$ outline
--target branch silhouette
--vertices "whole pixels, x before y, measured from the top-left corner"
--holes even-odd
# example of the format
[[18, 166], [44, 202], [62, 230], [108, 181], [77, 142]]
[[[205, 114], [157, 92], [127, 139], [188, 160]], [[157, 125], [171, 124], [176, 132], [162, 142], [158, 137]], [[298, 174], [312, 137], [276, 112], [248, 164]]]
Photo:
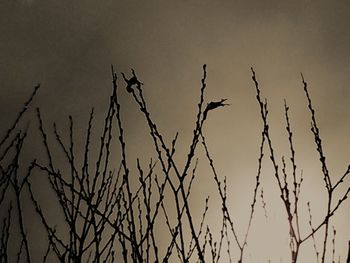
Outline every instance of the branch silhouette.
[[[347, 199], [350, 189], [347, 180], [350, 173], [350, 164], [339, 177], [334, 177], [327, 164], [324, 146], [307, 82], [302, 74], [301, 80], [311, 121], [311, 131], [321, 170], [320, 180], [327, 192], [327, 209], [323, 218], [316, 218], [309, 201], [306, 211], [302, 211], [301, 198], [304, 175], [297, 158], [298, 150], [294, 141], [294, 133], [289, 104], [284, 100], [283, 110], [288, 147], [286, 155], [278, 156], [278, 145], [271, 132], [270, 115], [267, 99], [263, 98], [256, 72], [251, 68], [252, 79], [262, 123], [260, 134], [261, 138], [257, 146], [258, 157], [254, 174], [254, 183], [249, 191], [250, 197], [247, 221], [243, 223], [229, 203], [232, 189], [216, 165], [217, 160], [210, 149], [211, 142], [205, 128], [211, 125], [209, 115], [221, 114], [219, 108], [231, 109], [227, 99], [211, 100], [207, 98], [207, 66], [203, 65], [196, 110], [193, 117], [193, 131], [185, 152], [180, 150], [178, 145], [183, 142], [179, 133], [171, 136], [163, 133], [150, 110], [147, 89], [133, 68], [131, 74], [118, 73], [111, 67], [111, 91], [101, 126], [96, 125], [98, 117], [93, 108], [86, 115], [86, 121], [83, 130], [74, 116], [68, 115], [67, 124], [61, 126], [53, 120], [47, 120], [44, 109], [36, 108], [37, 129], [33, 131], [27, 125], [23, 130], [21, 123], [26, 121], [26, 114], [39, 89], [37, 85], [0, 141], [0, 208], [2, 212], [0, 217], [0, 262], [181, 262], [249, 262], [248, 256], [258, 212], [268, 221], [271, 207], [263, 189], [262, 176], [272, 172], [288, 225], [290, 262], [295, 263], [300, 259], [300, 251], [309, 238], [315, 254], [315, 262], [336, 262], [339, 246], [337, 240], [341, 229], [329, 228], [334, 216]], [[152, 156], [134, 156], [125, 123], [124, 94], [132, 100], [132, 105], [141, 115], [146, 125], [145, 135], [151, 140]], [[32, 147], [31, 136], [36, 132], [40, 137], [40, 143], [34, 147], [44, 154], [44, 158], [37, 158], [40, 154], [32, 151], [32, 159], [27, 163], [23, 162], [24, 148]], [[201, 191], [203, 177], [215, 190], [198, 201], [192, 192]], [[45, 202], [46, 196], [38, 187], [46, 187], [46, 194], [51, 196], [50, 204], [61, 217], [53, 218]], [[34, 233], [27, 215], [40, 226], [42, 231]], [[300, 215], [307, 212], [309, 216], [305, 227]], [[265, 171], [264, 162], [271, 162], [272, 170]], [[42, 250], [36, 250], [38, 239], [43, 240]], [[349, 242], [347, 261], [350, 262], [350, 246]], [[212, 205], [213, 201], [220, 201], [217, 207]], [[215, 215], [215, 223], [208, 218]], [[322, 235], [322, 243], [317, 239]], [[335, 199], [336, 190], [339, 198]]]

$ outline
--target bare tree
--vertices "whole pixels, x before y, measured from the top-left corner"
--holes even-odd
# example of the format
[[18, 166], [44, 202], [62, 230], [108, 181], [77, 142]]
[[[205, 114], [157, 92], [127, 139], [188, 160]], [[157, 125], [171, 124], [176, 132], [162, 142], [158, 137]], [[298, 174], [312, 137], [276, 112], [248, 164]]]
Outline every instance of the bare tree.
[[[261, 184], [264, 155], [269, 155], [280, 196], [286, 214], [290, 242], [291, 262], [297, 262], [301, 245], [312, 239], [317, 262], [326, 262], [329, 257], [335, 263], [336, 253], [336, 230], [329, 234], [330, 220], [347, 198], [350, 187], [342, 194], [340, 199], [334, 200], [334, 193], [344, 182], [350, 172], [350, 165], [337, 181], [331, 179], [324, 152], [319, 128], [306, 81], [301, 78], [311, 119], [311, 129], [319, 158], [324, 182], [328, 197], [326, 214], [319, 224], [315, 225], [310, 203], [308, 207], [310, 229], [308, 233], [301, 233], [300, 211], [299, 204], [303, 177], [297, 165], [292, 125], [289, 114], [289, 106], [284, 101], [284, 113], [286, 133], [289, 146], [289, 157], [278, 157], [270, 131], [268, 103], [263, 99], [255, 71], [251, 70], [262, 123], [260, 143], [257, 147], [258, 155], [255, 183], [252, 187], [248, 221], [241, 236], [238, 232], [238, 224], [233, 218], [233, 212], [228, 203], [230, 193], [226, 178], [219, 174], [203, 129], [205, 125], [210, 125], [210, 114], [220, 114], [219, 108], [229, 106], [226, 99], [215, 101], [206, 98], [207, 68], [205, 64], [200, 84], [198, 104], [194, 122], [193, 134], [186, 153], [177, 151], [178, 133], [168, 143], [154, 119], [148, 105], [142, 82], [133, 69], [130, 76], [121, 72], [121, 79], [112, 67], [112, 89], [100, 133], [96, 135], [95, 109], [90, 110], [84, 134], [76, 134], [76, 122], [69, 114], [67, 127], [63, 128], [53, 122], [48, 125], [40, 109], [36, 109], [38, 129], [41, 139], [40, 147], [45, 153], [46, 161], [33, 160], [23, 171], [20, 157], [24, 146], [30, 135], [27, 129], [18, 129], [18, 126], [40, 86], [35, 87], [34, 91], [0, 142], [0, 206], [2, 210], [0, 241], [0, 262], [34, 262], [33, 252], [35, 244], [31, 243], [30, 225], [26, 221], [25, 199], [29, 197], [37, 219], [40, 223], [46, 238], [45, 250], [40, 257], [42, 262], [117, 262], [122, 260], [126, 262], [217, 262], [225, 260], [244, 262], [255, 214], [258, 208], [258, 198], [262, 198], [262, 208], [266, 216], [266, 205]], [[145, 166], [140, 158], [132, 159], [126, 139], [123, 120], [123, 108], [120, 101], [121, 91], [129, 95], [145, 121], [152, 144], [154, 156], [148, 158]], [[200, 217], [195, 214], [191, 200], [193, 187], [198, 187], [196, 179], [200, 155], [204, 154], [204, 162], [208, 165], [216, 191], [202, 201], [203, 210]], [[36, 189], [34, 177], [44, 175], [47, 184], [55, 198], [54, 204], [63, 216], [58, 226], [51, 220], [48, 212], [42, 205], [43, 197]], [[221, 204], [218, 225], [209, 225], [207, 218], [211, 209], [210, 202], [211, 198], [218, 198]], [[317, 248], [315, 235], [324, 228], [322, 248]], [[77, 143], [77, 136], [84, 136], [84, 144], [81, 148]], [[185, 155], [184, 164], [176, 161], [176, 155]], [[331, 239], [332, 253], [327, 253], [327, 239]], [[9, 240], [17, 233], [20, 238], [16, 244]], [[96, 153], [92, 151], [92, 146], [98, 144]], [[64, 160], [57, 158], [58, 154], [64, 155]], [[16, 250], [16, 256], [11, 255], [10, 250]], [[114, 154], [119, 158], [116, 165]], [[239, 252], [235, 256], [234, 249]]]

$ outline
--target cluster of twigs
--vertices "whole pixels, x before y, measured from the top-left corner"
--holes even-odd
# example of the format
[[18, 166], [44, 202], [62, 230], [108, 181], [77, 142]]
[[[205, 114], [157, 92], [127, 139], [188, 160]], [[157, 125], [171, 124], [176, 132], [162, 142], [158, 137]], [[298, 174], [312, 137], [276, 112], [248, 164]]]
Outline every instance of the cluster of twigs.
[[[350, 167], [336, 183], [332, 183], [328, 170], [317, 123], [306, 83], [303, 78], [304, 88], [311, 116], [312, 129], [328, 194], [328, 207], [326, 217], [314, 228], [310, 209], [310, 233], [301, 236], [298, 203], [303, 176], [298, 176], [292, 130], [288, 113], [289, 108], [285, 102], [286, 127], [290, 149], [291, 175], [287, 172], [285, 157], [280, 168], [269, 131], [267, 102], [263, 101], [254, 70], [252, 77], [255, 85], [263, 123], [257, 168], [248, 221], [243, 236], [239, 236], [228, 202], [228, 187], [225, 178], [221, 178], [214, 164], [203, 129], [208, 119], [208, 114], [220, 107], [226, 106], [225, 99], [207, 102], [205, 97], [207, 70], [204, 64], [197, 113], [192, 138], [183, 165], [175, 161], [178, 133], [168, 145], [151, 115], [143, 91], [143, 85], [133, 69], [130, 79], [122, 73], [125, 89], [143, 116], [153, 145], [155, 157], [144, 167], [139, 159], [131, 160], [123, 126], [122, 109], [119, 99], [120, 89], [117, 75], [112, 66], [112, 90], [97, 149], [92, 151], [95, 114], [92, 108], [87, 125], [83, 150], [76, 145], [76, 137], [73, 117], [69, 116], [68, 128], [62, 133], [54, 122], [49, 133], [39, 108], [36, 112], [38, 126], [47, 162], [32, 161], [24, 174], [19, 174], [20, 156], [27, 134], [27, 130], [16, 132], [16, 127], [36, 94], [37, 86], [17, 118], [0, 143], [0, 207], [8, 207], [1, 220], [0, 253], [0, 262], [13, 262], [10, 252], [15, 246], [17, 262], [115, 262], [217, 262], [223, 260], [243, 262], [259, 196], [263, 198], [263, 191], [260, 187], [264, 152], [267, 147], [289, 223], [291, 262], [297, 262], [300, 246], [312, 237], [318, 262], [325, 262], [330, 219], [347, 197], [350, 187], [336, 205], [332, 202], [334, 190], [341, 184], [350, 172]], [[206, 219], [209, 208], [209, 195], [204, 202], [204, 208], [201, 218], [196, 217], [190, 204], [191, 191], [195, 184], [198, 162], [198, 151], [204, 151], [217, 191], [221, 204], [221, 226], [217, 237], [215, 232], [218, 227], [209, 225]], [[40, 222], [46, 238], [46, 248], [42, 255], [33, 255], [35, 245], [28, 233], [30, 227], [24, 216], [24, 192], [29, 196], [37, 218]], [[54, 204], [63, 216], [63, 221], [57, 226], [50, 221], [47, 212], [41, 205], [42, 196], [36, 192], [32, 177], [46, 174], [48, 187], [55, 197]], [[322, 253], [318, 253], [314, 234], [324, 227], [325, 231]], [[17, 247], [10, 239], [17, 228], [19, 232], [20, 240]], [[120, 157], [117, 168], [113, 153], [117, 147]], [[333, 246], [332, 259], [335, 259], [335, 240], [336, 232], [334, 229], [332, 242]], [[238, 247], [239, 255], [232, 254], [232, 246]], [[58, 151], [64, 156], [65, 160], [56, 158]], [[263, 208], [266, 216], [266, 202], [262, 198]], [[288, 183], [292, 177], [292, 186]], [[13, 219], [15, 214], [17, 225]]]
[[[40, 86], [41, 85], [37, 85], [11, 125], [2, 138], [0, 142], [0, 210], [4, 216], [1, 216], [0, 251], [0, 262], [11, 262], [10, 251], [16, 254], [15, 258], [20, 262], [22, 257], [30, 258], [30, 252], [27, 232], [24, 221], [24, 214], [22, 201], [23, 189], [31, 173], [32, 167], [31, 165], [23, 175], [23, 170], [20, 169], [21, 164], [20, 160], [24, 142], [27, 137], [27, 126], [23, 129], [19, 128], [21, 122], [23, 118], [34, 98]], [[11, 226], [14, 224], [15, 219], [17, 222], [17, 230], [19, 230], [18, 239], [20, 240], [18, 246], [13, 246], [10, 238], [13, 233]]]
[[[289, 109], [285, 100], [284, 106], [285, 112], [286, 127], [290, 151], [290, 159], [292, 174], [288, 176], [284, 155], [281, 159], [282, 163], [282, 168], [280, 168], [274, 148], [269, 130], [268, 117], [268, 107], [267, 100], [263, 101], [261, 97], [261, 93], [255, 72], [252, 67], [252, 79], [255, 85], [257, 95], [256, 96], [259, 105], [264, 128], [264, 135], [267, 141], [270, 154], [270, 159], [274, 169], [274, 173], [280, 192], [280, 197], [284, 205], [289, 225], [290, 244], [291, 258], [292, 262], [297, 262], [300, 246], [312, 236], [317, 262], [326, 262], [326, 253], [330, 219], [339, 208], [342, 203], [347, 199], [350, 190], [350, 186], [334, 206], [333, 193], [350, 173], [350, 165], [342, 176], [333, 184], [331, 178], [326, 162], [326, 159], [322, 145], [319, 128], [316, 119], [315, 113], [309, 93], [307, 83], [302, 75], [302, 82], [307, 101], [308, 108], [311, 114], [311, 129], [318, 154], [323, 178], [328, 195], [327, 210], [323, 220], [315, 227], [313, 227], [310, 203], [308, 203], [310, 218], [309, 223], [311, 228], [310, 232], [302, 236], [300, 232], [299, 211], [298, 206], [300, 190], [303, 179], [302, 174], [297, 179], [297, 169], [295, 155], [295, 151], [293, 143], [293, 134], [288, 113]], [[315, 234], [324, 227], [324, 234], [321, 258], [315, 240]], [[292, 176], [292, 187], [288, 183], [288, 178]], [[332, 256], [334, 263], [334, 248]], [[334, 238], [333, 239], [333, 249], [334, 247]], [[336, 233], [334, 230], [334, 236]]]

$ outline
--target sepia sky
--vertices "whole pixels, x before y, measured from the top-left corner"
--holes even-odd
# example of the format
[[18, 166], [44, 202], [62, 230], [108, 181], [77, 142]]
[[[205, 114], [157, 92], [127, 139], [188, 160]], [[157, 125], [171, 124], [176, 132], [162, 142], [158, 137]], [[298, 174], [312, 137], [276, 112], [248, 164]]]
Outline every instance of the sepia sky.
[[[208, 65], [206, 101], [227, 98], [231, 105], [210, 113], [204, 132], [220, 175], [228, 177], [230, 203], [239, 224], [246, 225], [256, 170], [262, 124], [249, 67], [254, 66], [263, 94], [268, 100], [270, 111], [270, 124], [277, 154], [288, 156], [288, 143], [284, 126], [283, 99], [290, 105], [291, 124], [295, 132], [296, 156], [299, 171], [303, 170], [305, 184], [301, 202], [306, 213], [306, 202], [310, 200], [316, 216], [322, 217], [325, 207], [326, 197], [317, 154], [310, 129], [310, 117], [303, 91], [300, 73], [304, 74], [315, 107], [331, 175], [336, 180], [346, 169], [350, 161], [349, 135], [350, 99], [350, 3], [346, 1], [302, 1], [190, 0], [164, 1], [108, 0], [98, 1], [88, 0], [62, 1], [46, 0], [5, 0], [0, 2], [0, 106], [2, 127], [7, 127], [36, 84], [40, 82], [42, 86], [34, 105], [40, 107], [48, 123], [56, 120], [63, 125], [70, 112], [83, 130], [91, 107], [95, 107], [97, 117], [103, 118], [111, 88], [110, 64], [118, 71], [130, 74], [130, 68], [134, 68], [144, 85], [144, 91], [152, 115], [170, 143], [176, 131], [180, 132], [178, 152], [187, 151], [195, 121], [203, 63]], [[267, 262], [267, 256], [277, 250], [284, 241], [274, 237], [266, 245], [266, 237], [274, 232], [287, 231], [281, 221], [286, 220], [268, 158], [266, 157], [262, 179], [272, 222], [271, 227], [255, 225], [251, 248], [259, 254], [258, 259]], [[129, 151], [133, 157], [141, 156], [146, 163], [153, 153], [145, 147], [150, 141], [145, 124], [132, 99], [123, 91], [121, 97], [122, 111]], [[332, 222], [338, 230], [337, 243], [338, 255], [344, 260], [350, 235], [350, 203], [346, 202]], [[200, 180], [192, 194], [193, 204], [216, 189], [209, 174], [203, 168]], [[300, 262], [311, 262], [313, 254], [301, 251]], [[279, 251], [272, 262], [279, 262], [280, 258], [289, 258]], [[36, 127], [35, 114], [31, 112], [32, 126]], [[208, 222], [216, 222], [214, 215]]]

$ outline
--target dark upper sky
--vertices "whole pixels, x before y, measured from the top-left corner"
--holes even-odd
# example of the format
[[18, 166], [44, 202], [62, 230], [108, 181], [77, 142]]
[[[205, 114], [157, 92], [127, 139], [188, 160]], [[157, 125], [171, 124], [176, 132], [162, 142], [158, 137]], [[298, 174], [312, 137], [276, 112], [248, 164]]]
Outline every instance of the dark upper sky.
[[347, 109], [344, 103], [336, 103], [340, 99], [347, 98], [349, 93], [347, 86], [348, 80], [350, 35], [348, 33], [350, 8], [346, 1], [329, 2], [325, 1], [150, 1], [144, 3], [137, 1], [34, 1], [1, 1], [0, 36], [2, 107], [8, 108], [16, 105], [16, 101], [28, 94], [33, 84], [41, 81], [44, 87], [41, 92], [42, 106], [49, 105], [51, 112], [60, 112], [63, 103], [69, 111], [79, 111], [83, 107], [99, 104], [109, 92], [109, 66], [112, 62], [119, 70], [126, 71], [132, 66], [137, 70], [146, 84], [150, 85], [149, 96], [152, 101], [160, 98], [176, 112], [180, 105], [172, 98], [183, 93], [181, 106], [187, 111], [192, 104], [192, 99], [197, 92], [201, 66], [205, 62], [209, 65], [211, 90], [218, 96], [241, 97], [250, 85], [249, 67], [254, 66], [262, 78], [267, 81], [266, 93], [283, 97], [299, 84], [299, 71], [317, 87], [314, 91], [318, 103], [326, 105], [328, 111], [342, 112]]
[[[297, 143], [301, 148], [300, 159], [307, 172], [310, 153], [317, 158], [309, 131], [309, 119], [300, 79], [300, 71], [310, 83], [310, 91], [313, 97], [331, 166], [337, 175], [344, 170], [349, 160], [349, 132], [350, 64], [350, 5], [348, 1], [228, 1], [191, 0], [165, 1], [77, 0], [73, 1], [35, 0], [2, 0], [0, 4], [0, 43], [1, 123], [7, 124], [37, 82], [42, 83], [42, 88], [36, 100], [48, 120], [63, 119], [69, 113], [86, 121], [89, 108], [95, 106], [98, 116], [103, 114], [110, 90], [110, 64], [113, 63], [118, 71], [129, 72], [130, 67], [135, 68], [140, 78], [145, 84], [145, 90], [153, 115], [169, 138], [179, 129], [183, 144], [189, 141], [195, 115], [196, 103], [199, 92], [202, 64], [208, 63], [208, 100], [224, 98], [230, 99], [231, 107], [223, 109], [208, 123], [207, 133], [223, 173], [255, 172], [257, 142], [261, 125], [250, 75], [250, 67], [254, 66], [262, 85], [263, 92], [270, 102], [277, 141], [283, 138], [283, 98], [287, 98], [290, 103], [294, 127], [300, 131]], [[122, 101], [128, 137], [133, 143], [132, 150], [139, 151], [138, 145], [145, 139], [139, 134], [144, 125], [131, 100], [123, 92]], [[244, 175], [238, 175], [232, 181], [245, 183]], [[348, 204], [344, 217], [348, 217], [350, 208]]]

